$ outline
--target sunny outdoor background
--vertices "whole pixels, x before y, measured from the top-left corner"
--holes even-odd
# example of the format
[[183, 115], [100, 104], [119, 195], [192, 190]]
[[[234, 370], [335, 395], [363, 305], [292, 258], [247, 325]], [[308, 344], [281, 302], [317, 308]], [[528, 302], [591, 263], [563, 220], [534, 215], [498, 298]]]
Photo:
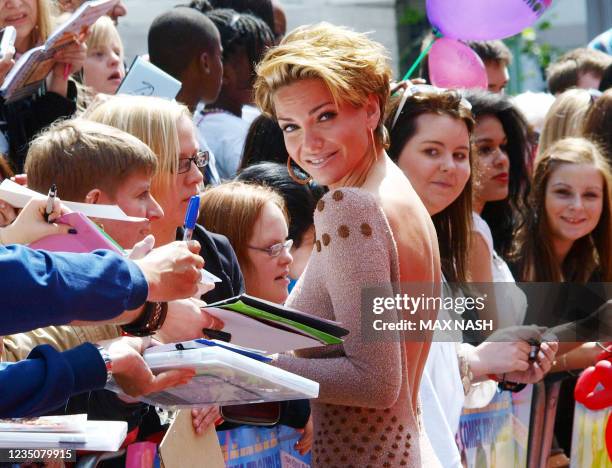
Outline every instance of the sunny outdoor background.
[[[419, 38], [426, 29], [425, 0], [281, 0], [287, 12], [288, 31], [297, 26], [325, 20], [334, 23], [349, 26], [360, 31], [371, 31], [374, 38], [384, 44], [391, 54], [396, 75], [405, 72], [418, 52]], [[586, 45], [590, 39], [612, 26], [612, 0], [553, 0], [553, 4], [545, 13], [535, 27], [507, 41], [516, 57], [511, 70], [512, 78], [508, 92], [517, 93], [524, 89], [543, 89], [544, 85], [540, 69], [557, 55], [568, 49]], [[144, 53], [146, 49], [146, 31], [153, 18], [165, 10], [181, 3], [181, 0], [125, 0], [129, 10], [127, 17], [121, 19], [119, 28], [126, 47], [126, 60], [130, 63], [135, 54]], [[526, 53], [518, 54], [523, 49]]]

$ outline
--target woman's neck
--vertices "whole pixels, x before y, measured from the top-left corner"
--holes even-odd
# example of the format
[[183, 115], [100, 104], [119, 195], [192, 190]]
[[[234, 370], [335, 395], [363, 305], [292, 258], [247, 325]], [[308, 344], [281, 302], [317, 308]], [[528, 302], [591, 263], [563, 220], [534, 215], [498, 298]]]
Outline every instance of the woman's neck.
[[342, 187], [362, 187], [371, 179], [381, 173], [384, 173], [385, 169], [387, 156], [384, 149], [379, 149], [375, 158], [368, 151], [352, 170], [351, 172], [337, 182], [329, 185], [330, 190]]
[[552, 243], [554, 255], [560, 270], [562, 270], [562, 266], [567, 256], [573, 245], [574, 241], [561, 239], [553, 238]]
[[32, 33], [22, 38], [17, 37], [14, 44], [16, 53], [20, 55], [26, 52], [33, 47], [34, 47]]
[[473, 211], [480, 215], [482, 212], [484, 208], [486, 202], [484, 202], [478, 198], [474, 197], [472, 201], [472, 207]]

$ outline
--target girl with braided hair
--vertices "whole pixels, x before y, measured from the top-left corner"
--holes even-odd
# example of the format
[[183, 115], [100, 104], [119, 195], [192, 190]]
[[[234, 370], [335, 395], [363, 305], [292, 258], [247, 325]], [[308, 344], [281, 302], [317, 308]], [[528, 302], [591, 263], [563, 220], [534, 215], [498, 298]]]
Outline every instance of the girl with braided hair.
[[274, 44], [274, 36], [271, 30], [263, 20], [250, 14], [239, 13], [230, 9], [215, 9], [206, 13], [219, 30], [223, 49], [224, 70], [221, 90], [216, 101], [205, 108], [196, 123], [199, 130], [209, 143], [211, 149], [215, 155], [220, 176], [227, 180], [234, 176], [241, 161], [242, 151], [250, 123], [242, 119], [242, 107], [253, 102], [254, 68], [267, 48]]

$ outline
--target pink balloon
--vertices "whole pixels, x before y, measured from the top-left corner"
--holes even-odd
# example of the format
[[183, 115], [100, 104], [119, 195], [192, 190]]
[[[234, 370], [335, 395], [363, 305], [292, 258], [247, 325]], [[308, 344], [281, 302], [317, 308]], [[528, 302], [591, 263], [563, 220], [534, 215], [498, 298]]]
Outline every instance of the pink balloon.
[[438, 87], [445, 88], [488, 88], [488, 83], [486, 71], [484, 63], [474, 51], [464, 44], [456, 40], [447, 38], [441, 38], [436, 40], [432, 47], [428, 57], [429, 75], [432, 84]]
[[427, 15], [431, 24], [438, 29], [446, 37], [465, 40], [483, 40], [500, 39], [514, 35], [533, 24], [551, 4], [553, 0], [426, 0]]

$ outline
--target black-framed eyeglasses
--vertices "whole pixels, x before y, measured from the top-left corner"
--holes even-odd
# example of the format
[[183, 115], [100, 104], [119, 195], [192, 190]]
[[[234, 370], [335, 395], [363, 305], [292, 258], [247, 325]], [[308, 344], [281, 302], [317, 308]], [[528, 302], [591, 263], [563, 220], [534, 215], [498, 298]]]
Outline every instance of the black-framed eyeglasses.
[[282, 252], [285, 248], [288, 252], [290, 250], [293, 244], [293, 239], [289, 239], [284, 242], [275, 244], [267, 248], [263, 248], [251, 246], [246, 246], [251, 249], [265, 252], [271, 257], [278, 257]]
[[192, 161], [198, 168], [203, 168], [208, 164], [210, 155], [208, 151], [197, 151], [192, 157], [188, 158], [180, 158], [178, 161], [177, 173], [180, 174], [186, 173], [190, 170]]

